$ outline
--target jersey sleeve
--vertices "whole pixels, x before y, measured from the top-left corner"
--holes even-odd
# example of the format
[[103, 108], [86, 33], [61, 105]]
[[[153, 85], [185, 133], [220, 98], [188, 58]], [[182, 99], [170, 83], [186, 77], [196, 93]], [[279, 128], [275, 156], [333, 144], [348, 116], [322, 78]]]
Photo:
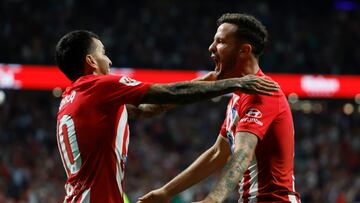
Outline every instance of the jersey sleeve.
[[279, 96], [250, 95], [246, 95], [246, 97], [240, 105], [242, 107], [238, 109], [239, 118], [236, 129], [236, 132], [243, 131], [249, 132], [254, 134], [261, 140], [262, 140], [267, 130], [271, 124], [277, 116], [279, 112]]
[[96, 100], [101, 104], [106, 105], [117, 105], [130, 104], [138, 106], [142, 99], [144, 95], [152, 84], [150, 83], [144, 83], [130, 78], [125, 76], [115, 75], [106, 75], [99, 78], [94, 85], [94, 89], [93, 94], [95, 95], [94, 98]]

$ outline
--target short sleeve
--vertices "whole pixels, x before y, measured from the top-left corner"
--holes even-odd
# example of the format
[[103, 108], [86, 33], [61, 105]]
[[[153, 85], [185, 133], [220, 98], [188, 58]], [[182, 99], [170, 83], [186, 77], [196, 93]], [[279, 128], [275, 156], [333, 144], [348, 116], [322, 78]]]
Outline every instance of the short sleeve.
[[236, 132], [243, 131], [249, 132], [255, 134], [261, 140], [262, 140], [268, 129], [271, 124], [277, 116], [279, 111], [279, 96], [250, 95], [243, 95], [246, 97], [242, 101], [241, 107], [238, 110], [239, 118], [236, 129]]
[[130, 104], [138, 106], [142, 99], [144, 95], [147, 91], [151, 85], [151, 83], [144, 83], [130, 78], [125, 76], [111, 75], [106, 75], [98, 78], [95, 83], [93, 89], [94, 99], [101, 105], [119, 106], [125, 104]]

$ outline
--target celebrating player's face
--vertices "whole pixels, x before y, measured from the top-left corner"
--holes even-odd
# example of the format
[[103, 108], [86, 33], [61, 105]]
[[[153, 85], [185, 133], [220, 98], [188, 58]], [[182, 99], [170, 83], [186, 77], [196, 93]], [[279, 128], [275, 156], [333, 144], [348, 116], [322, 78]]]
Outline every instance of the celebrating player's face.
[[94, 59], [97, 66], [97, 67], [94, 72], [98, 75], [105, 75], [109, 73], [110, 71], [110, 67], [112, 63], [110, 59], [106, 56], [104, 46], [101, 41], [97, 39], [93, 39], [93, 44], [94, 48], [92, 53], [91, 54]]
[[238, 53], [239, 55], [241, 45], [239, 41], [236, 37], [235, 32], [237, 28], [236, 25], [231, 24], [227, 23], [222, 23], [218, 28], [213, 41], [208, 50], [211, 52], [211, 57], [215, 62], [216, 68], [215, 66], [215, 71], [217, 75], [217, 79], [222, 79], [226, 78], [231, 77], [231, 73], [234, 68], [236, 68], [236, 64], [238, 59]]

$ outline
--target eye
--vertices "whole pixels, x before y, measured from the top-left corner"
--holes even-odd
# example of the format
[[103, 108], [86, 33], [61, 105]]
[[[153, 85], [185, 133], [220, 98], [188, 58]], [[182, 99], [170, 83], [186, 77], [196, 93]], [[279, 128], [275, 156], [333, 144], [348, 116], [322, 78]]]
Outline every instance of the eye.
[[223, 43], [225, 41], [222, 39], [218, 38], [217, 41], [217, 43]]

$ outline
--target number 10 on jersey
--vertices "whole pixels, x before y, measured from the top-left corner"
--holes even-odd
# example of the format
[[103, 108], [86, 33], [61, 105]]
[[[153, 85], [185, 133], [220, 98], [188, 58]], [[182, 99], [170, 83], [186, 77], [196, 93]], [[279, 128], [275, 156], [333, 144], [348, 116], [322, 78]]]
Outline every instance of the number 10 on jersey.
[[67, 115], [63, 115], [59, 123], [58, 130], [58, 143], [61, 154], [62, 161], [65, 167], [69, 169], [70, 173], [70, 174], [74, 174], [78, 172], [81, 166], [82, 162], [80, 153], [76, 137], [75, 124], [71, 116]]

